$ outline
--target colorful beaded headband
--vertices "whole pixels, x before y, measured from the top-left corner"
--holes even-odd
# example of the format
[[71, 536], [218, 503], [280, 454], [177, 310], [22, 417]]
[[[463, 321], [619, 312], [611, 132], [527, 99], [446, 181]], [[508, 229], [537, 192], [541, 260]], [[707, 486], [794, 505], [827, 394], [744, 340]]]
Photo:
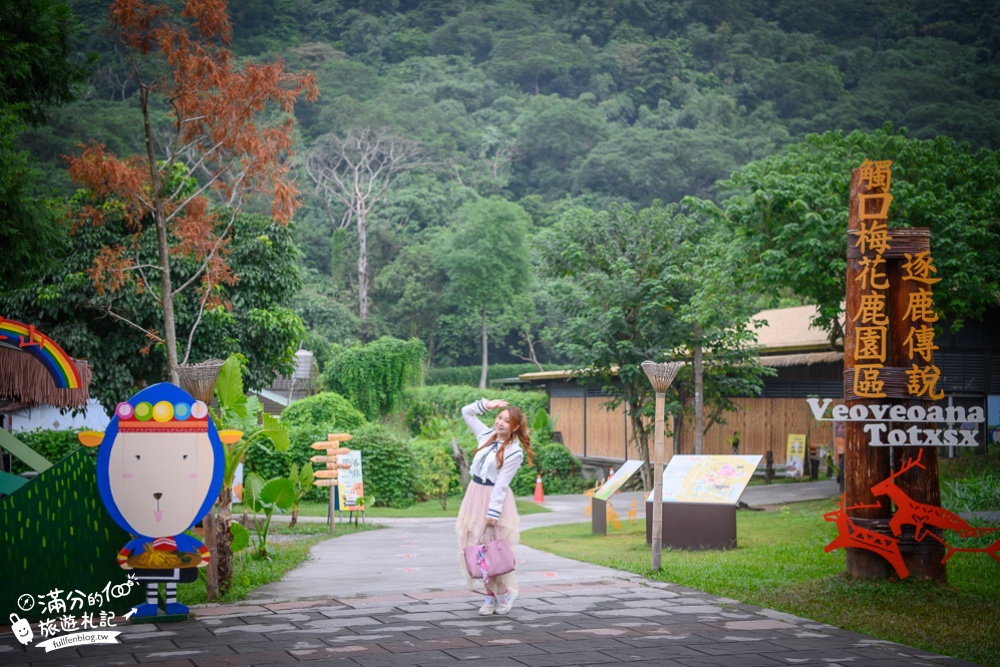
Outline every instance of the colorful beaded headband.
[[160, 401], [154, 404], [147, 402], [141, 402], [135, 405], [125, 402], [119, 403], [115, 411], [117, 417], [119, 431], [142, 432], [190, 432], [207, 430], [208, 406], [202, 401], [196, 401], [192, 404], [183, 402], [173, 403], [166, 401]]

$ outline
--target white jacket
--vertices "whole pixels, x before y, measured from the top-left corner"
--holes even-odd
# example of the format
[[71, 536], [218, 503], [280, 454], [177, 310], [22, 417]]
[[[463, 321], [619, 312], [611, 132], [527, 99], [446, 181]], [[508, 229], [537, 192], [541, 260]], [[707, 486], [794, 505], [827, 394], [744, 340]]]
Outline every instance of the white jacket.
[[[478, 451], [475, 455], [469, 472], [484, 482], [493, 486], [487, 517], [499, 519], [507, 491], [512, 480], [523, 462], [524, 455], [519, 441], [515, 438], [507, 446], [504, 452], [503, 466], [498, 469], [496, 458], [496, 453], [500, 443], [496, 442]], [[487, 412], [484, 402], [485, 398], [461, 408], [463, 418], [481, 446], [493, 436], [494, 429], [483, 424], [477, 417]]]

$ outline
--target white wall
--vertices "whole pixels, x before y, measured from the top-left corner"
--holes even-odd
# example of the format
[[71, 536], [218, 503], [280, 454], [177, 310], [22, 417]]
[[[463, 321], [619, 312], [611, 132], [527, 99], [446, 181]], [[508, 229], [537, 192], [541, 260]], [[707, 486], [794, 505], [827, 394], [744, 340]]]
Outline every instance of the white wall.
[[71, 410], [62, 415], [57, 407], [49, 406], [38, 406], [31, 408], [27, 408], [8, 414], [5, 424], [11, 432], [28, 431], [39, 429], [53, 430], [84, 429], [99, 431], [105, 430], [109, 423], [110, 419], [99, 402], [94, 399], [90, 399], [85, 410], [74, 415]]

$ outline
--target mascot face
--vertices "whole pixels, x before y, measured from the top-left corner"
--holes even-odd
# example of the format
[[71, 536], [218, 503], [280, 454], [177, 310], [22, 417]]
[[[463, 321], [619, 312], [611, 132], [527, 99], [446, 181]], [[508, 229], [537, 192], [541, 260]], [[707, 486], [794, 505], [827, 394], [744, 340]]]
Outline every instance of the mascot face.
[[109, 485], [114, 502], [127, 522], [138, 534], [148, 536], [171, 536], [181, 533], [194, 523], [212, 480], [212, 449], [207, 432], [137, 433], [120, 431], [112, 446], [108, 464]]
[[176, 536], [191, 527], [207, 513], [218, 494], [221, 486], [224, 457], [222, 446], [205, 404], [173, 385], [163, 383], [142, 390], [128, 402], [120, 403], [102, 441], [98, 457], [98, 485], [101, 496], [112, 517], [128, 532], [151, 538]]

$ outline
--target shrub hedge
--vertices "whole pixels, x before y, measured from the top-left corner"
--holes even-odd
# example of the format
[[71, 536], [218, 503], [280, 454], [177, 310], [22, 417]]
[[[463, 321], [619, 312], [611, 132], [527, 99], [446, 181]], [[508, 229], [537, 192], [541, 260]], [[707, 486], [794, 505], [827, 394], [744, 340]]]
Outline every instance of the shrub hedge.
[[362, 457], [366, 498], [374, 498], [374, 506], [404, 508], [412, 505], [417, 501], [416, 484], [418, 477], [416, 456], [414, 450], [404, 441], [383, 426], [376, 424], [368, 424], [355, 431], [349, 445], [352, 449], [359, 450]]
[[[15, 432], [14, 436], [37, 453], [54, 464], [82, 446], [76, 436], [82, 429], [76, 429], [59, 431], [40, 429], [29, 431]], [[15, 457], [11, 456], [11, 474], [19, 474], [30, 470], [30, 468]], [[87, 452], [96, 456], [97, 448], [87, 448]]]
[[329, 424], [343, 432], [350, 432], [367, 422], [364, 415], [349, 401], [344, 397], [334, 392], [322, 392], [295, 402], [283, 410], [281, 414], [281, 420], [288, 427], [300, 427], [321, 424]]

